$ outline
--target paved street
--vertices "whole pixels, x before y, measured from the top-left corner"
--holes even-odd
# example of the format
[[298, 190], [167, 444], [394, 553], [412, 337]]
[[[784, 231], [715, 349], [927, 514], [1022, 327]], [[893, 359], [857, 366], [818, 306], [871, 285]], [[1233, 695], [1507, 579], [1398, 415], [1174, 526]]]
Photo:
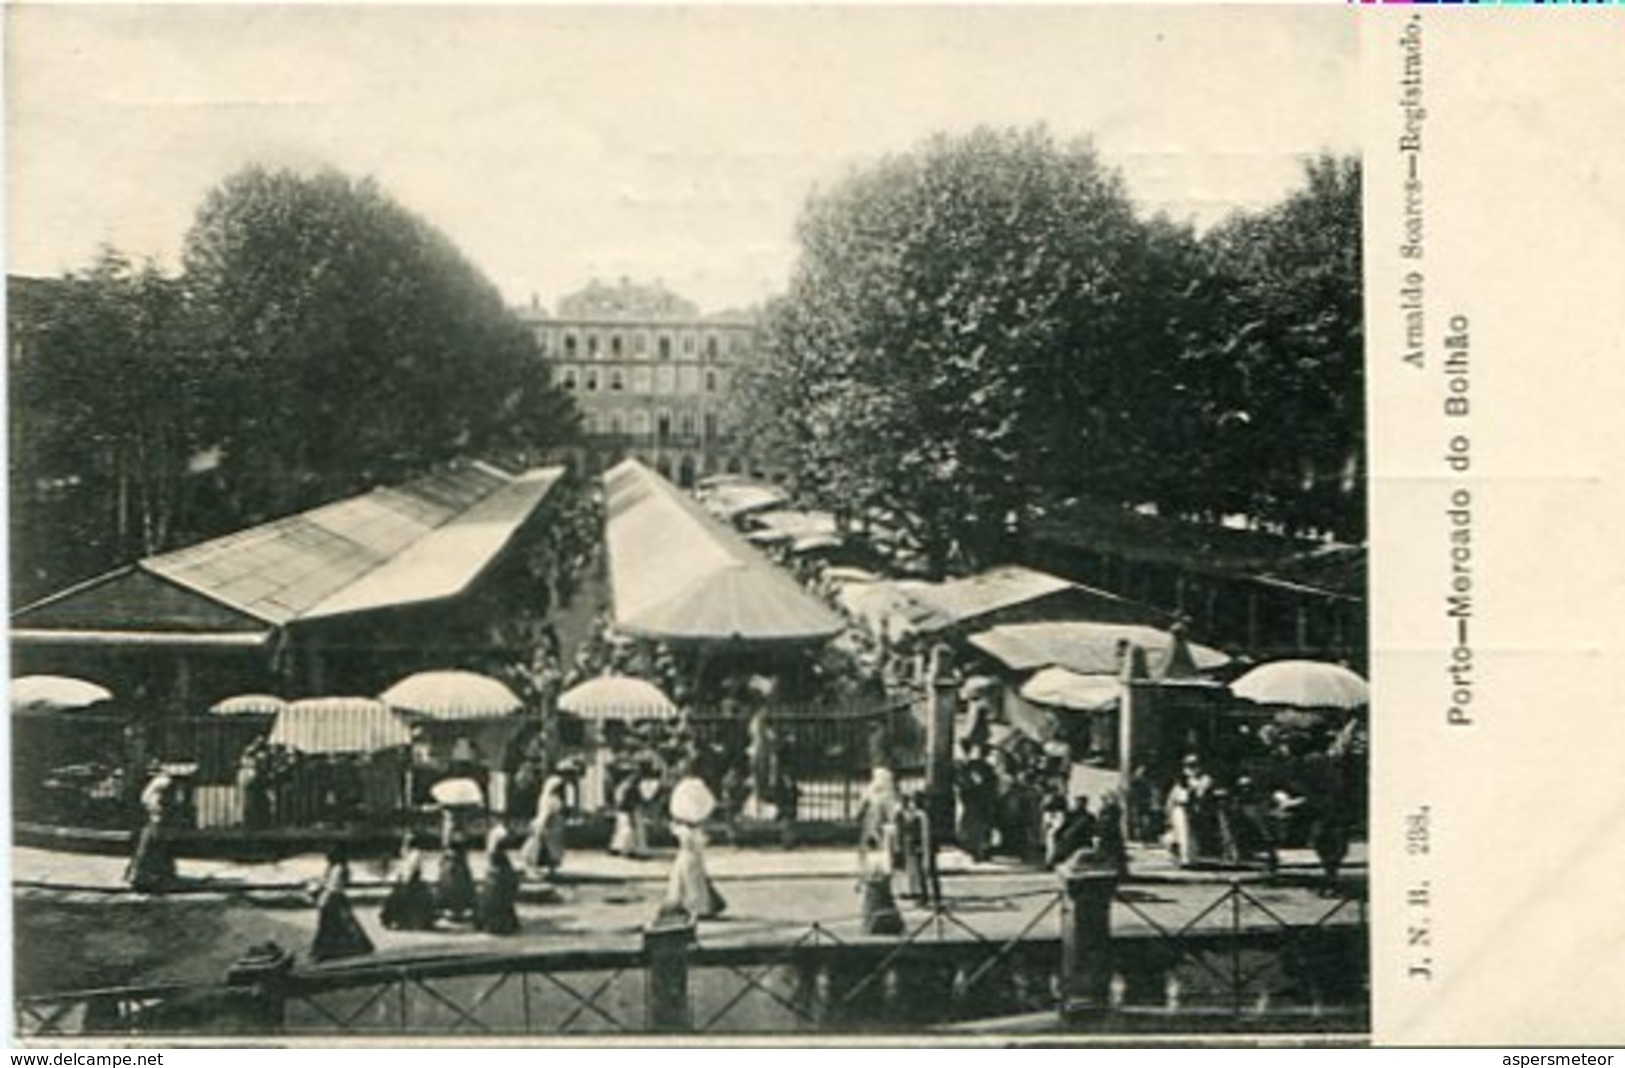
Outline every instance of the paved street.
[[[270, 864], [183, 860], [184, 891], [157, 899], [122, 890], [123, 859], [18, 849], [14, 856], [18, 982], [21, 992], [160, 982], [213, 982], [251, 946], [268, 940], [302, 952], [314, 931], [315, 911], [305, 887], [319, 878], [324, 861], [313, 853]], [[377, 861], [356, 862], [352, 900], [381, 957], [634, 946], [662, 896], [669, 855], [639, 862], [581, 850], [571, 855], [557, 885], [526, 884], [520, 904], [521, 934], [501, 939], [464, 929], [404, 933], [383, 930], [375, 916], [387, 886]], [[726, 916], [700, 926], [701, 943], [790, 943], [816, 921], [845, 940], [862, 937], [851, 851], [827, 849], [785, 851], [722, 848], [710, 851], [707, 862], [729, 906]], [[996, 863], [973, 865], [955, 850], [942, 857], [951, 936], [1012, 939], [1030, 925], [1032, 937], [1054, 937], [1061, 928], [1058, 908], [1032, 921], [1054, 901], [1059, 879], [1052, 873]], [[1157, 853], [1136, 857], [1136, 879], [1125, 885], [1113, 922], [1120, 931], [1182, 926], [1213, 903], [1230, 884], [1225, 873], [1178, 873]], [[1308, 854], [1288, 853], [1280, 880], [1243, 876], [1257, 902], [1288, 923], [1314, 923], [1336, 905], [1305, 885], [1316, 871]], [[1225, 907], [1203, 918], [1202, 927], [1230, 924], [1232, 913]], [[1249, 906], [1242, 918], [1245, 923], [1273, 923], [1265, 913]], [[929, 919], [925, 909], [904, 909], [910, 928]], [[1336, 919], [1353, 923], [1359, 913], [1351, 904]], [[1353, 879], [1363, 880], [1363, 854], [1356, 854]]]

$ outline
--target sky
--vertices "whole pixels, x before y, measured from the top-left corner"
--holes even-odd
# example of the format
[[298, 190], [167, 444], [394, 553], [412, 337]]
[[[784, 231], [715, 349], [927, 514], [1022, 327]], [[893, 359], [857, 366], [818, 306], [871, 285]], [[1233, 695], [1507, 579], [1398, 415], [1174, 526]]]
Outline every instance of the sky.
[[1206, 226], [1234, 210], [1273, 204], [1297, 185], [1305, 157], [1358, 150], [1357, 33], [1351, 12], [1341, 6], [1189, 7], [503, 7], [7, 6], [7, 270], [52, 275], [86, 266], [103, 243], [174, 269], [190, 219], [207, 191], [248, 163], [371, 176], [398, 200], [447, 234], [512, 302], [551, 305], [592, 278], [658, 280], [710, 311], [751, 304], [785, 289], [796, 255], [794, 222], [809, 192], [940, 131], [1044, 123], [1059, 140], [1089, 137], [1141, 207]]

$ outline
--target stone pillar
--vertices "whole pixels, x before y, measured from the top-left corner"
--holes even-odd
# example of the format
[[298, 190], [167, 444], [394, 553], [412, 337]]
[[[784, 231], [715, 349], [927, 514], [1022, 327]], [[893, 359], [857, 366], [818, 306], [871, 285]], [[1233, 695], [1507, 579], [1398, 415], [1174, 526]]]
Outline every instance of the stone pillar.
[[279, 1034], [284, 1028], [287, 978], [294, 964], [294, 956], [274, 943], [267, 942], [252, 948], [228, 968], [226, 980], [239, 1014], [256, 1033]]
[[928, 760], [926, 790], [927, 812], [938, 842], [949, 840], [954, 825], [954, 725], [958, 710], [960, 682], [952, 672], [933, 672], [927, 683], [927, 740]]
[[690, 921], [672, 921], [663, 919], [645, 928], [643, 937], [646, 962], [645, 1029], [655, 1033], [688, 1033], [694, 1028], [688, 990], [689, 948], [695, 940], [695, 925]]
[[1110, 1008], [1112, 967], [1110, 910], [1118, 879], [1116, 871], [1087, 854], [1081, 854], [1059, 872], [1066, 897], [1062, 913], [1062, 1017], [1069, 1024], [1101, 1023]]

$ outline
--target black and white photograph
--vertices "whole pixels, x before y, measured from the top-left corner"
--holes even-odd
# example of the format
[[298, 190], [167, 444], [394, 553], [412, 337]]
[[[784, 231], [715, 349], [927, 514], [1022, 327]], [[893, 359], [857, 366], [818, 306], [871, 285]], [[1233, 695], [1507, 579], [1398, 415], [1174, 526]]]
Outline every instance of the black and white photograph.
[[1372, 1034], [1367, 389], [1360, 28], [1351, 8], [1333, 7], [444, 7], [440, 6], [13, 5], [6, 11], [9, 690], [11, 1028], [19, 1042], [404, 1044], [422, 1040], [772, 1042], [1183, 1039], [1244, 1035], [1354, 1045]]

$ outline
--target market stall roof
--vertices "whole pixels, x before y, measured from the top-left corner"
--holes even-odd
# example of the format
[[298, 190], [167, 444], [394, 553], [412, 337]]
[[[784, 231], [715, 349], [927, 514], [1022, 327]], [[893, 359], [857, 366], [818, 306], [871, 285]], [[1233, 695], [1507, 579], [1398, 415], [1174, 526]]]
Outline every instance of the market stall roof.
[[742, 479], [702, 487], [700, 500], [706, 510], [717, 517], [727, 520], [779, 507], [788, 501], [789, 497], [782, 489], [769, 483]]
[[[1172, 632], [1144, 625], [1072, 621], [1000, 625], [969, 637], [970, 643], [1016, 671], [1030, 671], [1055, 665], [1083, 675], [1117, 675], [1121, 666], [1118, 654], [1119, 642], [1126, 641], [1145, 649], [1152, 663], [1152, 677], [1160, 676], [1162, 663], [1178, 652]], [[1227, 654], [1201, 645], [1185, 644], [1197, 671], [1212, 671], [1231, 661]]]
[[399, 486], [382, 488], [144, 560], [20, 609], [12, 621], [18, 641], [254, 645], [264, 642], [275, 628], [310, 620], [458, 596], [485, 571], [562, 475], [563, 468], [540, 468], [516, 476], [482, 463], [444, 470]]
[[842, 630], [842, 620], [746, 542], [671, 483], [632, 459], [606, 472], [606, 534], [615, 626], [627, 634], [673, 641], [741, 641], [749, 643], [811, 642], [828, 639]]
[[926, 610], [916, 622], [916, 629], [926, 634], [946, 630], [1013, 609], [1037, 608], [1041, 602], [1074, 618], [1080, 615], [1121, 623], [1168, 622], [1167, 614], [1121, 597], [1072, 582], [1047, 573], [1019, 565], [1003, 565], [970, 577], [938, 583], [914, 583], [908, 590], [909, 596]]

